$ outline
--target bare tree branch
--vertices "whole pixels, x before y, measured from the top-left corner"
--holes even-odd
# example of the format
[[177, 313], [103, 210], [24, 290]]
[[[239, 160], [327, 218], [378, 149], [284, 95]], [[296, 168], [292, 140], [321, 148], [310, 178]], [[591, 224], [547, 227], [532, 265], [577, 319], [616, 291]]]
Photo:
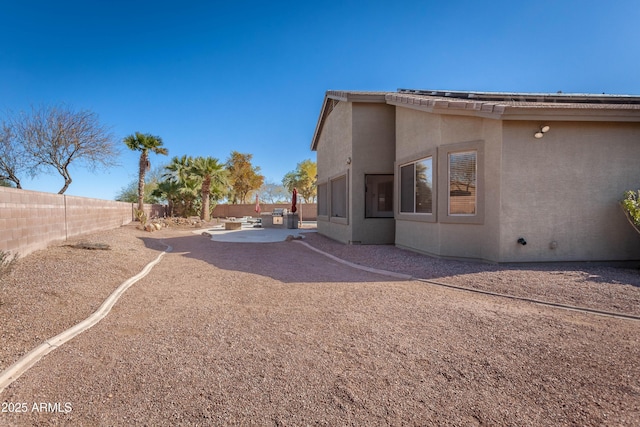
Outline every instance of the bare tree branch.
[[53, 168], [64, 178], [64, 185], [58, 193], [63, 194], [72, 182], [69, 168], [72, 162], [81, 164], [90, 170], [94, 170], [99, 167], [107, 168], [117, 164], [116, 160], [119, 154], [113, 135], [108, 127], [101, 124], [97, 114], [88, 110], [75, 111], [64, 105], [59, 106], [32, 108], [30, 115], [23, 113], [12, 121], [12, 127], [18, 143], [22, 145], [26, 155], [31, 159], [30, 166], [32, 174], [36, 174], [43, 168]]
[[19, 175], [27, 170], [27, 166], [26, 157], [22, 146], [17, 141], [12, 131], [10, 123], [0, 123], [0, 180], [12, 182], [20, 189], [21, 185]]

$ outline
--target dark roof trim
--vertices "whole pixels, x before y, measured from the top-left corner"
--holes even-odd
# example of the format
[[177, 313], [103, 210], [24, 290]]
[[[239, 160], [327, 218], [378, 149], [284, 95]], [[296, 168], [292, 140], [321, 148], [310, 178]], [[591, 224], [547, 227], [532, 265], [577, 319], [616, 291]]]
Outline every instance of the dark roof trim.
[[385, 103], [385, 95], [390, 92], [377, 92], [355, 91], [339, 91], [331, 90], [326, 92], [326, 97], [329, 98], [347, 102], [362, 102]]
[[521, 93], [499, 92], [474, 92], [460, 91], [426, 90], [398, 89], [398, 94], [408, 94], [470, 100], [496, 102], [509, 102], [561, 103], [580, 104], [640, 104], [640, 96], [605, 94], [600, 95], [596, 94], [566, 93]]
[[[413, 91], [402, 90], [396, 93], [387, 93], [386, 98], [388, 104], [428, 112], [445, 114], [466, 115], [502, 120], [536, 120], [541, 119], [559, 121], [571, 120], [576, 121], [597, 121], [640, 122], [640, 97], [617, 95], [602, 97], [598, 95], [558, 94], [548, 96], [544, 99], [545, 94], [507, 94], [471, 92], [457, 92], [431, 91], [429, 95], [425, 94], [418, 94]], [[617, 102], [608, 102], [611, 98]], [[440, 95], [430, 95], [436, 92]], [[558, 98], [552, 100], [549, 96]], [[537, 100], [531, 100], [537, 96]]]

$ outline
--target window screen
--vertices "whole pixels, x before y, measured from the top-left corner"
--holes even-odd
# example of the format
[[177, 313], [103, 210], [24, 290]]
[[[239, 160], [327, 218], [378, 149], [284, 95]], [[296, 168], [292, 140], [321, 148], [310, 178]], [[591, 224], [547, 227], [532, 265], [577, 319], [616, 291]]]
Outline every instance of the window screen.
[[347, 218], [347, 193], [346, 176], [342, 176], [338, 178], [331, 181], [331, 217]]
[[400, 211], [403, 212], [414, 213], [414, 189], [415, 185], [414, 178], [414, 163], [408, 165], [400, 167], [401, 204]]
[[433, 161], [430, 157], [400, 167], [400, 213], [426, 213], [431, 214], [433, 211], [433, 180]]
[[429, 158], [415, 163], [415, 212], [420, 213], [432, 213], [432, 209], [433, 205], [432, 200], [432, 159]]
[[467, 152], [450, 153], [448, 157], [449, 169], [449, 173], [448, 177], [449, 183], [449, 215], [473, 215], [476, 213], [477, 197], [477, 151], [469, 151]]
[[328, 215], [327, 184], [325, 183], [317, 186], [318, 203], [317, 206], [318, 211], [318, 215], [326, 216]]

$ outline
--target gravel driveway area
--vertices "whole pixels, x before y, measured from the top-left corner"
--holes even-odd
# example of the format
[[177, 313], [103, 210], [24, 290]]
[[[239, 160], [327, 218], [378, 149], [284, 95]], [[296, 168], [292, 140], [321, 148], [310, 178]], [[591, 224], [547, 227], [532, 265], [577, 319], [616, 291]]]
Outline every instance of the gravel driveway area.
[[[24, 257], [0, 283], [0, 371], [5, 369], [38, 344], [88, 317], [119, 284], [137, 273], [169, 244], [173, 248], [151, 272], [126, 292], [104, 320], [51, 353], [2, 392], [0, 425], [408, 425], [627, 426], [640, 425], [640, 322], [544, 306], [528, 302], [461, 291], [414, 280], [401, 280], [352, 268], [325, 257], [296, 242], [250, 244], [216, 242], [187, 230], [170, 229], [148, 234], [130, 226], [82, 237], [84, 241], [110, 244], [111, 250], [89, 250], [60, 245]], [[444, 283], [640, 316], [640, 271], [598, 266], [500, 266], [433, 259], [389, 246], [345, 246], [312, 233], [304, 242], [352, 262]]]

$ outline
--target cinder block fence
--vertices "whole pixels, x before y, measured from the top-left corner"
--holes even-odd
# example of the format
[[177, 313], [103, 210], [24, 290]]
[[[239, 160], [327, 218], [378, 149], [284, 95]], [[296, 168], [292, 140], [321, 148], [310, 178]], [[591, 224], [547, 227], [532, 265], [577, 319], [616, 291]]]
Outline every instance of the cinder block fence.
[[[50, 244], [64, 241], [72, 237], [97, 231], [112, 229], [131, 223], [135, 218], [134, 210], [135, 205], [130, 203], [96, 199], [0, 187], [0, 250], [24, 256], [34, 251], [45, 248]], [[145, 205], [145, 210], [149, 216], [164, 216], [164, 205]]]
[[[46, 248], [49, 244], [63, 242], [73, 237], [88, 233], [117, 228], [135, 221], [135, 204], [129, 203], [16, 189], [0, 186], [0, 250], [23, 256], [35, 251]], [[215, 207], [212, 217], [232, 217], [257, 216], [254, 204], [236, 205], [221, 205]], [[302, 220], [313, 221], [317, 219], [317, 204], [298, 204]], [[150, 218], [165, 216], [165, 206], [157, 204], [145, 204], [145, 211]], [[269, 212], [276, 208], [290, 208], [290, 204], [261, 204], [262, 212]]]
[[[255, 204], [220, 204], [215, 206], [212, 215], [213, 218], [238, 217], [236, 218], [247, 216], [259, 217], [261, 215], [255, 212]], [[305, 221], [317, 221], [317, 203], [301, 203], [297, 205], [299, 216]], [[274, 204], [260, 203], [261, 211], [263, 213], [271, 212], [276, 208], [291, 209], [291, 204], [286, 203]]]

